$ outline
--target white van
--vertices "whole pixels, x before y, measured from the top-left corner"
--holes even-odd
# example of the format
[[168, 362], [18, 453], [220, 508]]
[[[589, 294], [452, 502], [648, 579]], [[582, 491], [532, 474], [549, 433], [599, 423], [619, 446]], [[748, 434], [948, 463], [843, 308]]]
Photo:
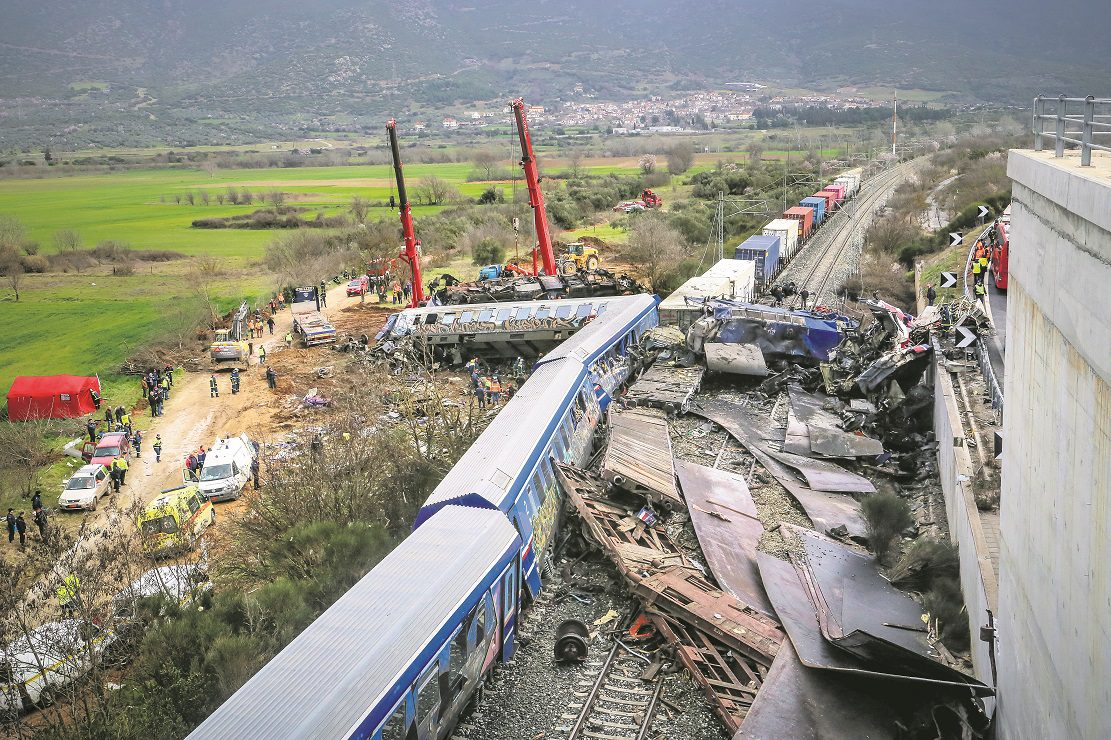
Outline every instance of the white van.
[[237, 498], [251, 478], [251, 467], [256, 454], [255, 445], [245, 433], [235, 437], [218, 439], [215, 445], [206, 452], [204, 465], [199, 475], [198, 484], [201, 494], [213, 502], [226, 501]]

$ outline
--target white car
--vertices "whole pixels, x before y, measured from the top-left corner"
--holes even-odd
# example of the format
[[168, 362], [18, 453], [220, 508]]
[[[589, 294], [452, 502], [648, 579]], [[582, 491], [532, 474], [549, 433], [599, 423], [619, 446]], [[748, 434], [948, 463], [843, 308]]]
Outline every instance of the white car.
[[213, 502], [227, 501], [237, 498], [251, 478], [252, 463], [257, 453], [254, 442], [245, 434], [218, 440], [206, 453], [204, 465], [200, 473], [198, 483], [201, 494]]
[[45, 706], [55, 700], [63, 689], [84, 677], [116, 639], [115, 634], [85, 620], [65, 619], [47, 623], [27, 633], [0, 650], [0, 714], [5, 719], [13, 719], [33, 706]]
[[97, 464], [89, 464], [83, 466], [65, 482], [62, 493], [59, 499], [59, 509], [64, 510], [96, 510], [99, 498], [108, 495], [111, 489], [110, 478], [107, 468], [103, 465]]
[[182, 606], [188, 605], [202, 593], [212, 588], [205, 566], [200, 563], [167, 565], [147, 571], [112, 598], [113, 613], [119, 618], [128, 619], [134, 616], [135, 605], [138, 600], [160, 594]]

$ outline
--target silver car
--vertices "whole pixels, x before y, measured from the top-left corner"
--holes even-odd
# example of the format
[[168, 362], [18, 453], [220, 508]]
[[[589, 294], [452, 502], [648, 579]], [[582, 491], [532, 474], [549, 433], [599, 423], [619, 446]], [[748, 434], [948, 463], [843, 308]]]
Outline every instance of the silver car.
[[99, 499], [111, 491], [110, 478], [107, 468], [103, 465], [97, 464], [89, 464], [83, 466], [65, 482], [59, 501], [59, 510], [95, 510]]

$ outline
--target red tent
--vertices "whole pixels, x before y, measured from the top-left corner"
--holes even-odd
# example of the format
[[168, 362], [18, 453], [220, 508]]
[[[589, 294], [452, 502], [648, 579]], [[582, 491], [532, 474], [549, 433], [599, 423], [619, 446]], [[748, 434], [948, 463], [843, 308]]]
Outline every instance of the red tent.
[[98, 378], [66, 375], [50, 376], [20, 376], [15, 379], [7, 396], [9, 418], [14, 421], [24, 421], [43, 418], [70, 418], [92, 413], [96, 410], [100, 395], [100, 383]]

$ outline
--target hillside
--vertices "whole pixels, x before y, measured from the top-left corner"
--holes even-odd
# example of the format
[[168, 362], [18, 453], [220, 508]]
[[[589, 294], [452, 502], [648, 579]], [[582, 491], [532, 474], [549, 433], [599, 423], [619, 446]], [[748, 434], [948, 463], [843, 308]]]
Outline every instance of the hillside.
[[2, 145], [16, 143], [22, 126], [56, 138], [76, 122], [86, 129], [84, 138], [95, 141], [98, 127], [171, 128], [184, 120], [204, 120], [231, 141], [279, 120], [286, 125], [331, 115], [376, 115], [521, 94], [543, 101], [566, 95], [577, 82], [602, 97], [621, 98], [644, 90], [712, 86], [738, 79], [814, 89], [878, 85], [941, 91], [952, 99], [1026, 103], [1037, 92], [1111, 93], [1111, 22], [1105, 14], [1083, 14], [1083, 0], [1063, 0], [1049, 18], [1030, 0], [966, 2], [939, 0], [926, 6], [906, 0], [844, 0], [816, 12], [812, 3], [753, 0], [686, 2], [643, 0], [634, 4], [559, 0], [468, 0], [318, 0], [314, 2], [183, 0], [8, 0], [0, 36], [0, 98], [22, 97], [28, 103], [2, 115]]

